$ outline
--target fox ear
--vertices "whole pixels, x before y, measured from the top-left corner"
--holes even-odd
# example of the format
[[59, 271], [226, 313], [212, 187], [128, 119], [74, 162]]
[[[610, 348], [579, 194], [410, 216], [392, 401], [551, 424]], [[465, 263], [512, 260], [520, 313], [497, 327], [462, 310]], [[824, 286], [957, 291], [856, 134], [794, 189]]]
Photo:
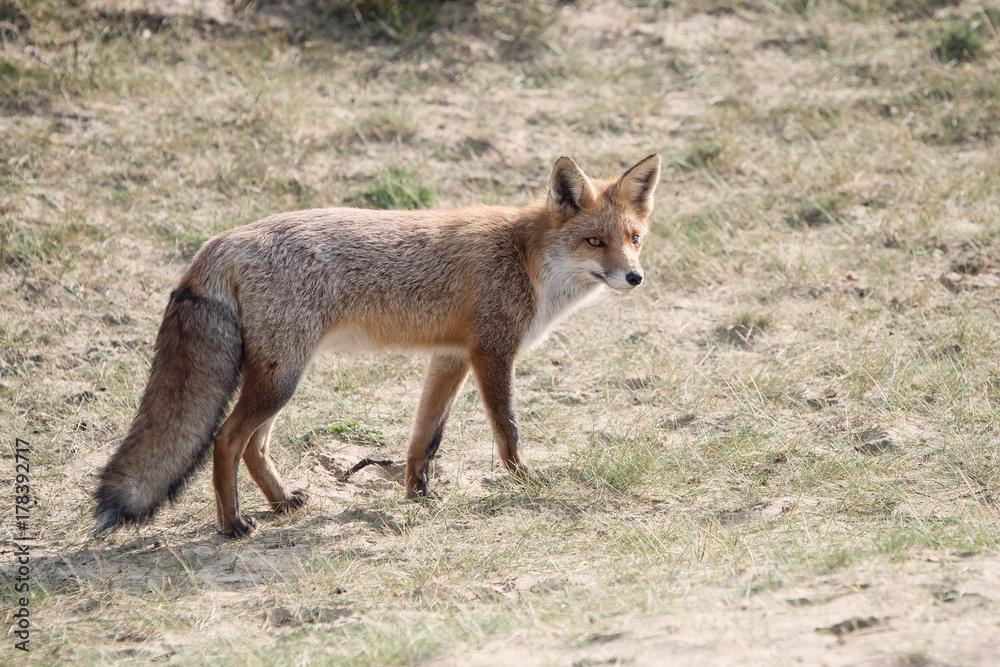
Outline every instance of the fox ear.
[[559, 158], [556, 162], [550, 178], [547, 199], [547, 205], [550, 212], [568, 217], [578, 212], [586, 205], [593, 201], [596, 196], [592, 183], [572, 158], [564, 156]]
[[624, 197], [634, 208], [641, 217], [647, 217], [653, 209], [654, 192], [660, 176], [661, 159], [658, 154], [652, 154], [641, 161], [623, 174], [618, 181], [618, 188]]

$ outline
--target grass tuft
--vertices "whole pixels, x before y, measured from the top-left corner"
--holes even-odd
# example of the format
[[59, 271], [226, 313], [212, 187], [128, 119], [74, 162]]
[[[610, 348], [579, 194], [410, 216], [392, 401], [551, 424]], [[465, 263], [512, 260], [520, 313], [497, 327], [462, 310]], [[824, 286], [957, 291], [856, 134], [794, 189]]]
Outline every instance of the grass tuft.
[[769, 313], [757, 313], [747, 310], [740, 313], [733, 322], [716, 330], [718, 338], [722, 341], [744, 349], [750, 348], [771, 323], [773, 316]]
[[438, 13], [443, 0], [433, 0], [413, 3], [396, 0], [360, 0], [349, 4], [361, 26], [370, 37], [386, 36], [397, 42], [405, 43], [411, 41], [418, 35], [438, 24]]
[[386, 446], [388, 442], [384, 434], [381, 430], [363, 424], [356, 420], [345, 419], [323, 427], [314, 428], [301, 436], [300, 441], [307, 446], [315, 444], [319, 440], [332, 436], [336, 436], [346, 441], [364, 445], [380, 447]]
[[357, 201], [376, 209], [417, 209], [429, 207], [434, 201], [434, 194], [432, 190], [417, 182], [412, 175], [397, 167], [390, 167], [387, 172], [380, 176], [374, 185], [360, 194]]
[[631, 436], [602, 433], [594, 437], [589, 444], [577, 450], [573, 458], [572, 469], [574, 477], [581, 483], [592, 487], [599, 492], [610, 492], [621, 495], [640, 495], [648, 485], [653, 475], [657, 472], [655, 451], [656, 447], [655, 441], [644, 435]]
[[842, 218], [837, 212], [842, 203], [842, 197], [835, 193], [829, 193], [824, 195], [809, 197], [796, 203], [791, 214], [788, 218], [789, 224], [794, 227], [816, 227], [827, 224], [839, 222]]
[[707, 169], [714, 169], [718, 172], [725, 159], [727, 147], [723, 142], [716, 140], [699, 140], [694, 141], [690, 144], [686, 153], [678, 163], [681, 168], [686, 170]]
[[981, 21], [963, 21], [946, 26], [938, 36], [932, 52], [935, 57], [942, 62], [959, 61], [970, 61], [980, 58], [985, 52], [985, 41], [981, 33]]
[[417, 134], [416, 128], [408, 117], [383, 109], [375, 112], [358, 122], [354, 123], [350, 129], [342, 133], [338, 138], [338, 143], [346, 144], [357, 143], [410, 143]]

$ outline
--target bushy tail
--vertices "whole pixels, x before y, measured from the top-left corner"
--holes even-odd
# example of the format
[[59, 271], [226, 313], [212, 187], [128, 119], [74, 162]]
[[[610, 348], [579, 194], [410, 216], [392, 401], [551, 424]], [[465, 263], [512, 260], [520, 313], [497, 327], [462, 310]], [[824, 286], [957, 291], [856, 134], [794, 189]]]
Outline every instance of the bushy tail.
[[173, 500], [188, 478], [205, 459], [229, 401], [238, 386], [244, 354], [242, 333], [233, 306], [217, 297], [194, 295], [189, 287], [172, 292], [157, 338], [149, 380], [131, 430], [100, 475], [96, 498], [96, 533], [149, 519], [166, 500]]

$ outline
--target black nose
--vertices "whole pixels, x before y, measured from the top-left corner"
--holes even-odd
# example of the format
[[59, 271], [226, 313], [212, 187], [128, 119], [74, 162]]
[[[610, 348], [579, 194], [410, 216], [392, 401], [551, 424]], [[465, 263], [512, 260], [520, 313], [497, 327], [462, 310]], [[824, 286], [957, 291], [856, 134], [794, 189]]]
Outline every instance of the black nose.
[[625, 276], [626, 280], [630, 285], [635, 286], [639, 285], [642, 282], [643, 278], [642, 274], [635, 272], [630, 272]]

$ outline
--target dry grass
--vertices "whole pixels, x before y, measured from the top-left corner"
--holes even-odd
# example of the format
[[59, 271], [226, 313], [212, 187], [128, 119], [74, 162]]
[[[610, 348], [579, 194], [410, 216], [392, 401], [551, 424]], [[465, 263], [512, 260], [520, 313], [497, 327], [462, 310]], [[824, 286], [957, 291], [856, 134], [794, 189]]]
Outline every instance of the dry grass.
[[[1000, 600], [998, 435], [1000, 314], [1000, 72], [995, 5], [918, 0], [716, 3], [526, 3], [514, 13], [498, 2], [443, 3], [407, 31], [400, 3], [359, 3], [364, 27], [345, 20], [347, 3], [244, 3], [228, 25], [149, 13], [97, 12], [88, 5], [0, 0], [0, 432], [31, 441], [39, 548], [34, 562], [33, 657], [41, 662], [271, 664], [513, 664], [693, 663], [986, 664], [996, 655]], [[521, 489], [496, 467], [490, 430], [471, 382], [461, 395], [441, 449], [434, 504], [409, 505], [389, 472], [371, 466], [344, 483], [342, 472], [365, 456], [401, 460], [426, 361], [402, 356], [328, 358], [318, 362], [277, 424], [274, 452], [285, 479], [309, 487], [313, 504], [300, 516], [269, 519], [257, 537], [235, 543], [216, 534], [207, 472], [149, 526], [98, 540], [89, 537], [93, 477], [129, 425], [142, 389], [154, 335], [167, 294], [193, 252], [214, 232], [281, 210], [372, 200], [402, 178], [416, 205], [457, 206], [481, 201], [526, 203], [560, 154], [571, 154], [592, 174], [612, 174], [656, 149], [669, 165], [659, 189], [643, 292], [581, 312], [518, 366], [517, 386], [528, 453], [545, 484]], [[240, 492], [250, 510], [265, 518], [263, 497], [244, 475]], [[4, 562], [3, 609], [11, 609], [10, 564]]]

